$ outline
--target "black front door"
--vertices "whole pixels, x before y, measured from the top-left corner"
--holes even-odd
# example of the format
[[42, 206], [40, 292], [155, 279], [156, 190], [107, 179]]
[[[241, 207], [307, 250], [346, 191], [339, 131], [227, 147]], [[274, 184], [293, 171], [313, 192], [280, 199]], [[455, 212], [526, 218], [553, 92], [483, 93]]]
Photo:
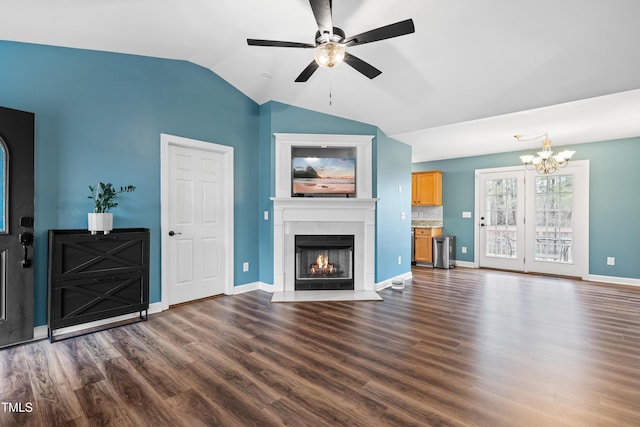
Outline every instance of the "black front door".
[[34, 323], [33, 234], [34, 196], [34, 114], [0, 107], [0, 228], [0, 347], [16, 344], [33, 338]]

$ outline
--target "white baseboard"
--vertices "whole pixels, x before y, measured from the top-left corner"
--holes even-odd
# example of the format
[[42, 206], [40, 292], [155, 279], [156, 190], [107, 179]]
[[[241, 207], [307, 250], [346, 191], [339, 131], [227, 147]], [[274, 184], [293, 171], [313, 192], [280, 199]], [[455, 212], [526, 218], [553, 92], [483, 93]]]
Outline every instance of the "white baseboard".
[[259, 289], [270, 293], [274, 293], [275, 291], [275, 285], [262, 282], [259, 282]]
[[477, 268], [476, 264], [474, 262], [464, 261], [460, 261], [456, 260], [455, 263], [457, 267], [472, 268]]
[[393, 281], [398, 280], [405, 282], [413, 278], [411, 271], [403, 274], [394, 277], [375, 284], [374, 289], [376, 292], [387, 288], [391, 286], [393, 282]]
[[622, 285], [635, 286], [640, 286], [640, 279], [628, 278], [610, 276], [596, 275], [588, 274], [584, 280], [596, 282], [616, 284]]
[[274, 292], [274, 285], [269, 284], [262, 282], [255, 282], [251, 283], [237, 286], [234, 286], [233, 291], [233, 295], [236, 295], [257, 290], [260, 290], [272, 293]]
[[44, 339], [48, 337], [48, 326], [46, 325], [41, 325], [43, 326], [38, 326], [34, 328], [34, 336], [33, 340], [39, 340]]

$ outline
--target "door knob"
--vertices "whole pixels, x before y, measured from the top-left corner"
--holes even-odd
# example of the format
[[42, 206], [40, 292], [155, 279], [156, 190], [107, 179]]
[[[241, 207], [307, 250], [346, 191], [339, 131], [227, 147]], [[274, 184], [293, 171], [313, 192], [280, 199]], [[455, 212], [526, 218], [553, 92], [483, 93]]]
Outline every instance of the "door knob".
[[183, 234], [179, 232], [175, 232], [172, 230], [168, 232], [169, 236], [173, 236], [177, 234]]

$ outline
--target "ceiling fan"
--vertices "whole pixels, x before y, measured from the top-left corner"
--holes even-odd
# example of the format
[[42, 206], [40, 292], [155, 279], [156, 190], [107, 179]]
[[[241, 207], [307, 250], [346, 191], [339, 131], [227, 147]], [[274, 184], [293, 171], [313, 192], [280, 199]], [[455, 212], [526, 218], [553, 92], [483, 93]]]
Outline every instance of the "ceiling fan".
[[293, 48], [314, 48], [314, 59], [294, 81], [299, 82], [305, 82], [309, 79], [319, 66], [330, 68], [343, 61], [370, 79], [377, 77], [381, 71], [364, 61], [346, 51], [346, 48], [409, 34], [415, 31], [413, 20], [409, 19], [361, 33], [355, 36], [347, 37], [342, 29], [333, 26], [332, 19], [332, 0], [309, 0], [318, 28], [315, 38], [315, 44], [297, 42], [277, 41], [257, 39], [247, 39], [247, 43], [252, 46], [288, 47]]

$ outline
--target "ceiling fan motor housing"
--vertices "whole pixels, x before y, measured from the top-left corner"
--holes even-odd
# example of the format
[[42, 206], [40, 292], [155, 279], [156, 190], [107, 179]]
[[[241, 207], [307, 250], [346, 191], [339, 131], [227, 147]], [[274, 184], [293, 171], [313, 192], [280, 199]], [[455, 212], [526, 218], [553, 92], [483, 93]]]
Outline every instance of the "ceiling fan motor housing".
[[340, 43], [345, 39], [345, 34], [343, 30], [337, 27], [333, 27], [333, 34], [329, 35], [329, 39], [327, 39], [326, 33], [320, 33], [320, 31], [317, 31], [315, 40], [316, 42], [316, 46], [324, 44], [329, 42]]

